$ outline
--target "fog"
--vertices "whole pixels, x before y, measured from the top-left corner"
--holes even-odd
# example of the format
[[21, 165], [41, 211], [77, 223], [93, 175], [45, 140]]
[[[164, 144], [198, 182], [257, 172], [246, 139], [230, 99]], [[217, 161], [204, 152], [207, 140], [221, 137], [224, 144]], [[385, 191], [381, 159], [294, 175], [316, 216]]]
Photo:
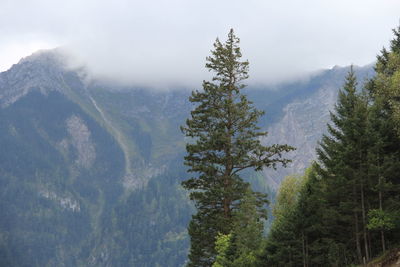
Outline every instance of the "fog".
[[173, 87], [199, 87], [202, 80], [210, 77], [204, 66], [216, 37], [224, 40], [231, 27], [241, 39], [243, 58], [250, 61], [250, 75], [249, 84], [269, 84], [299, 77], [308, 72], [337, 65], [364, 65], [372, 62], [380, 49], [388, 44], [392, 36], [391, 29], [399, 25], [400, 1], [396, 0], [339, 0], [331, 1], [309, 0], [298, 1], [294, 0], [269, 1], [265, 0], [218, 0], [157, 0], [139, 1], [117, 0], [112, 1], [90, 0], [81, 1], [75, 0], [64, 1], [48, 0], [2, 0], [0, 4], [0, 70], [4, 71], [21, 58], [41, 48], [63, 47], [70, 53], [72, 66], [86, 65], [92, 76], [114, 80], [133, 85], [164, 88]]

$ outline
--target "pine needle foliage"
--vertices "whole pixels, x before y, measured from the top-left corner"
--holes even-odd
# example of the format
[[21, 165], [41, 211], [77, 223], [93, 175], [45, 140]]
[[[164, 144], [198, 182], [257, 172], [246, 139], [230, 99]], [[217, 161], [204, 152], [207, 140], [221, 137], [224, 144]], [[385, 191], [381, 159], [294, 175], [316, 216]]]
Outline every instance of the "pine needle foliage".
[[240, 60], [242, 56], [238, 39], [231, 29], [226, 42], [222, 43], [217, 39], [211, 52], [211, 56], [207, 57], [206, 69], [214, 73], [212, 80], [203, 82], [203, 90], [193, 91], [189, 99], [195, 106], [191, 113], [191, 117], [187, 119], [186, 125], [181, 127], [182, 131], [190, 140], [186, 146], [187, 153], [184, 164], [188, 166], [188, 171], [194, 176], [182, 183], [184, 188], [191, 191], [190, 197], [195, 203], [198, 212], [193, 217], [189, 227], [189, 233], [191, 240], [191, 247], [188, 266], [211, 266], [215, 259], [216, 252], [214, 246], [217, 233], [229, 234], [232, 229], [234, 213], [249, 186], [239, 175], [241, 171], [249, 168], [259, 171], [266, 167], [275, 168], [277, 164], [285, 165], [290, 161], [282, 158], [282, 154], [294, 149], [287, 145], [264, 146], [260, 139], [268, 135], [257, 126], [258, 119], [265, 113], [256, 109], [242, 92], [245, 87], [243, 81], [248, 78], [249, 62]]

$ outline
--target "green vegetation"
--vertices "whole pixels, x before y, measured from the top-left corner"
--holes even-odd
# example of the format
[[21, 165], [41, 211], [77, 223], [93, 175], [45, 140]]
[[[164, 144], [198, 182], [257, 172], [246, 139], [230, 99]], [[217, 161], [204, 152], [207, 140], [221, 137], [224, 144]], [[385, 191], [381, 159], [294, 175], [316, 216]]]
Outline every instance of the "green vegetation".
[[399, 178], [400, 164], [400, 141], [398, 133], [399, 117], [399, 104], [398, 100], [400, 67], [400, 28], [398, 28], [392, 41], [390, 51], [383, 49], [375, 68], [376, 76], [367, 82], [359, 93], [356, 88], [357, 82], [352, 68], [349, 72], [343, 87], [339, 93], [338, 102], [331, 116], [332, 123], [328, 125], [328, 135], [323, 136], [318, 149], [318, 162], [313, 164], [301, 178], [287, 177], [279, 191], [274, 211], [275, 219], [265, 244], [264, 252], [259, 258], [259, 266], [346, 266], [365, 263], [389, 249], [397, 246], [400, 240], [400, 182]]
[[[192, 218], [188, 230], [191, 242], [188, 266], [212, 266], [216, 259], [217, 253], [214, 243], [218, 242], [221, 253], [234, 247], [234, 252], [230, 251], [230, 261], [236, 266], [251, 263], [254, 256], [251, 251], [252, 245], [257, 244], [256, 240], [245, 240], [245, 238], [261, 238], [262, 228], [261, 218], [265, 217], [265, 211], [263, 207], [266, 202], [265, 195], [252, 191], [249, 185], [238, 174], [242, 171], [249, 168], [258, 171], [265, 167], [274, 167], [279, 163], [284, 165], [289, 161], [281, 158], [282, 153], [287, 152], [294, 149], [286, 145], [263, 146], [259, 138], [267, 135], [266, 131], [262, 133], [257, 125], [259, 117], [263, 115], [262, 111], [257, 110], [241, 91], [246, 86], [241, 82], [248, 78], [248, 61], [241, 61], [241, 54], [239, 46], [239, 40], [231, 30], [228, 35], [227, 41], [223, 44], [217, 38], [211, 56], [207, 58], [206, 67], [215, 74], [212, 81], [203, 81], [203, 91], [194, 91], [188, 100], [196, 105], [182, 130], [185, 135], [192, 140], [186, 145], [187, 155], [184, 160], [189, 172], [195, 175], [182, 183], [185, 189], [191, 190], [189, 199], [194, 200], [197, 212]], [[228, 240], [222, 236], [220, 241], [217, 241], [218, 234], [228, 235]]]
[[247, 267], [257, 266], [257, 256], [261, 251], [263, 228], [263, 219], [267, 218], [265, 210], [256, 209], [259, 205], [256, 195], [253, 191], [248, 189], [243, 198], [233, 219], [233, 226], [230, 234], [224, 235], [220, 233], [217, 237], [215, 242], [215, 246], [217, 254], [216, 260], [212, 266], [217, 267], [225, 266], [234, 267], [249, 266]]
[[[184, 177], [185, 173], [182, 162], [182, 155], [170, 155], [169, 162], [173, 168], [165, 168], [162, 172], [150, 173], [145, 187], [126, 194], [122, 182], [125, 171], [124, 155], [118, 143], [103, 125], [82, 108], [82, 103], [77, 104], [58, 92], [52, 92], [45, 96], [38, 92], [32, 92], [0, 113], [0, 143], [2, 150], [0, 157], [0, 208], [2, 216], [0, 223], [0, 266], [102, 266], [109, 264], [116, 266], [182, 266], [187, 258], [188, 240], [186, 228], [193, 209], [177, 177]], [[95, 149], [92, 166], [86, 168], [77, 161], [80, 153], [74, 144], [66, 123], [72, 117], [79, 118], [90, 132], [89, 140]], [[144, 144], [149, 138], [136, 123], [137, 128], [129, 129], [130, 138], [135, 142]], [[137, 153], [137, 159], [146, 158], [140, 150]], [[85, 132], [85, 128], [74, 131], [77, 139], [79, 133]], [[179, 136], [179, 129], [176, 125], [175, 133], [171, 138]], [[146, 150], [152, 152], [152, 143], [148, 142], [149, 146]], [[80, 148], [85, 147], [84, 142]]]

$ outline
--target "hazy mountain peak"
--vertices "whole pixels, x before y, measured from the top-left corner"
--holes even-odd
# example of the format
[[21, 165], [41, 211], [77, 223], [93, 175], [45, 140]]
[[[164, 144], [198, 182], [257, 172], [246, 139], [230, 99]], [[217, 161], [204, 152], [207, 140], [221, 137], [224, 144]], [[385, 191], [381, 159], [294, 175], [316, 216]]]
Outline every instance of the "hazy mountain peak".
[[20, 60], [18, 64], [13, 65], [8, 71], [0, 73], [0, 106], [3, 107], [9, 106], [25, 95], [34, 90], [38, 90], [43, 94], [47, 94], [51, 91], [61, 91], [63, 88], [63, 73], [65, 72], [64, 59], [61, 53], [57, 50], [46, 50], [37, 52]]
[[23, 58], [17, 63], [20, 64], [25, 64], [29, 63], [36, 64], [40, 64], [40, 65], [52, 68], [59, 68], [64, 66], [66, 61], [66, 55], [61, 48], [56, 48], [54, 49], [39, 50], [28, 56]]

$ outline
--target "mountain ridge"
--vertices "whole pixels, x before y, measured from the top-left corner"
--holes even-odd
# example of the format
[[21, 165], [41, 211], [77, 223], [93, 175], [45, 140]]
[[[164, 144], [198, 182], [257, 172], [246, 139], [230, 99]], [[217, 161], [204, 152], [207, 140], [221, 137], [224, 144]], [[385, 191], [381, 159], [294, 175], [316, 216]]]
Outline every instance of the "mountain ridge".
[[[0, 162], [0, 208], [6, 219], [0, 222], [0, 254], [5, 256], [2, 265], [27, 266], [33, 262], [41, 266], [125, 266], [129, 265], [148, 266], [182, 266], [186, 259], [188, 244], [186, 229], [193, 207], [179, 183], [187, 176], [182, 162], [185, 141], [178, 128], [190, 114], [192, 107], [188, 100], [190, 92], [183, 90], [158, 91], [127, 87], [87, 79], [82, 69], [74, 70], [66, 67], [57, 51], [43, 52], [24, 59], [9, 70], [0, 74], [0, 144], [3, 150]], [[347, 68], [338, 68], [320, 72], [306, 81], [282, 85], [279, 91], [244, 89], [257, 108], [267, 111], [259, 126], [270, 132], [264, 143], [287, 143], [299, 148], [290, 156], [295, 159], [289, 169], [268, 170], [257, 174], [250, 172], [242, 174], [260, 191], [267, 192], [272, 196], [285, 174], [301, 171], [315, 155], [313, 149], [328, 120], [328, 109], [332, 108]], [[314, 120], [319, 120], [309, 131], [303, 131], [302, 125]], [[364, 78], [372, 68], [366, 67], [358, 71]]]

